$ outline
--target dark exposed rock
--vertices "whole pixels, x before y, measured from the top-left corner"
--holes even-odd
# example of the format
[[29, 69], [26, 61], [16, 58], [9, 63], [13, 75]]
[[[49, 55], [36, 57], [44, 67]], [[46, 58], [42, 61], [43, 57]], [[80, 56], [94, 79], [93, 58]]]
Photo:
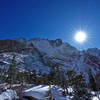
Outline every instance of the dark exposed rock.
[[49, 41], [52, 46], [58, 46], [62, 45], [62, 40], [61, 39], [57, 39], [55, 40], [51, 40]]
[[39, 100], [35, 98], [30, 96], [23, 96], [23, 99], [19, 99], [22, 100], [26, 99], [29, 100]]
[[9, 39], [5, 40], [0, 40], [0, 53], [5, 52], [15, 52], [20, 51], [23, 47], [24, 49], [25, 45], [16, 41], [17, 40], [12, 40]]

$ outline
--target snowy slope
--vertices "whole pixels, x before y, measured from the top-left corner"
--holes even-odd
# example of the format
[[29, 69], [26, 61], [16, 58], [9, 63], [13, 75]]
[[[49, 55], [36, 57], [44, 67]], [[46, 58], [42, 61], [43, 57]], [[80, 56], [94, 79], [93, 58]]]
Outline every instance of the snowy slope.
[[[34, 86], [31, 88], [25, 90], [24, 93], [25, 96], [31, 96], [35, 98], [41, 100], [45, 100], [43, 99], [47, 97], [45, 97], [47, 92], [48, 90], [49, 92], [49, 86], [41, 85], [37, 86]], [[59, 91], [60, 88], [54, 86], [50, 86], [53, 87], [51, 89], [53, 98], [55, 98], [55, 100], [66, 100], [66, 97], [61, 95], [58, 91]]]
[[44, 99], [45, 96], [47, 91], [49, 90], [49, 86], [48, 86], [38, 85], [40, 86], [35, 86], [24, 91], [24, 95], [27, 96], [31, 96], [36, 98], [37, 99]]
[[17, 99], [18, 98], [16, 92], [12, 90], [7, 90], [7, 91], [2, 93], [1, 95], [0, 93], [0, 100], [13, 100], [15, 97]]

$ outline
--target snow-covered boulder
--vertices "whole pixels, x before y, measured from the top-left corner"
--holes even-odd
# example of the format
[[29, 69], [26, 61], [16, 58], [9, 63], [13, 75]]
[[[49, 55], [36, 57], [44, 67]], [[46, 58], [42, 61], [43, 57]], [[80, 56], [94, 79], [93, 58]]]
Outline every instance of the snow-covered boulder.
[[17, 93], [13, 90], [9, 89], [4, 92], [0, 94], [0, 100], [11, 100], [16, 98], [17, 99], [18, 98]]

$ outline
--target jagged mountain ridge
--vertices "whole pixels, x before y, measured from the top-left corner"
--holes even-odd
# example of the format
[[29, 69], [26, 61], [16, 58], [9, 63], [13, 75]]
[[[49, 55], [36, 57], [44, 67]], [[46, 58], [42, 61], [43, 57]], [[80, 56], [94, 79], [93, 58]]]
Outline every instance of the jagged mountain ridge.
[[82, 72], [86, 78], [88, 83], [88, 72], [90, 68], [92, 72], [94, 76], [95, 75], [100, 72], [100, 50], [96, 48], [89, 49], [86, 51], [80, 51], [78, 50], [74, 47], [67, 43], [62, 42], [62, 40], [60, 39], [53, 40], [43, 39], [35, 39], [27, 40], [23, 38], [19, 38], [21, 39], [14, 39], [0, 40], [0, 66], [8, 68], [10, 64], [14, 54], [15, 56], [16, 54], [16, 61], [18, 68], [23, 69], [27, 68], [31, 70], [33, 69], [37, 70], [37, 72], [41, 70], [43, 74], [44, 73], [48, 73], [50, 69], [51, 66], [58, 66], [63, 70], [65, 71], [73, 69], [74, 70], [78, 73]]

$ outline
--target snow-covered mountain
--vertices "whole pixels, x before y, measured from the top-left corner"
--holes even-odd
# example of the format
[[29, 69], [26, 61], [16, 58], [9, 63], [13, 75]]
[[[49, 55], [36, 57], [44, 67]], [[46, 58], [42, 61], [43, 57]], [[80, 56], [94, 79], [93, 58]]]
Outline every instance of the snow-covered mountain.
[[14, 39], [0, 40], [0, 67], [4, 67], [8, 68], [10, 64], [14, 54], [15, 56], [16, 54], [16, 58], [15, 58], [18, 68], [23, 69], [25, 69], [26, 68], [31, 70], [34, 69], [38, 71], [42, 70], [40, 71], [43, 73], [48, 73], [50, 69], [51, 66], [57, 66], [66, 72], [68, 70], [74, 70], [78, 73], [82, 72], [86, 78], [88, 83], [88, 72], [90, 68], [92, 72], [94, 76], [95, 75], [100, 72], [100, 50], [96, 48], [92, 48], [87, 50], [88, 51], [80, 51], [78, 50], [74, 47], [67, 43], [61, 41], [63, 40], [59, 39], [54, 40], [42, 39], [35, 39], [27, 40], [23, 38], [19, 38], [21, 39]]

